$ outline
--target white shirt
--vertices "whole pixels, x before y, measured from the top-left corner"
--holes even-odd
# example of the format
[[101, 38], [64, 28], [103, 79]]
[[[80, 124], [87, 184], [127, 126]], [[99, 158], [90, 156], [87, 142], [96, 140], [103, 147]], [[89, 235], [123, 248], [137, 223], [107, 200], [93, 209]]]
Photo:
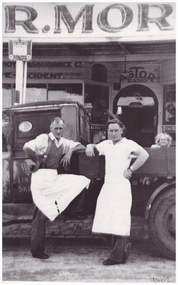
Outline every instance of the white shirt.
[[97, 150], [99, 151], [99, 155], [104, 155], [106, 158], [106, 175], [114, 175], [118, 176], [119, 174], [123, 175], [123, 172], [127, 167], [128, 169], [131, 159], [136, 157], [138, 156], [133, 155], [134, 152], [138, 152], [140, 149], [142, 147], [135, 142], [131, 140], [124, 138], [123, 137], [120, 141], [115, 144], [113, 144], [112, 140], [107, 140], [100, 143], [96, 145]]
[[[42, 155], [46, 152], [48, 144], [48, 134], [42, 134], [38, 136], [33, 140], [29, 141], [30, 142], [25, 143], [24, 147], [27, 147], [33, 150], [36, 154], [41, 155]], [[79, 142], [75, 142], [71, 140], [66, 139], [62, 137], [61, 137], [59, 141], [56, 139], [52, 133], [51, 131], [49, 134], [49, 135], [52, 141], [53, 140], [58, 148], [59, 148], [62, 144], [64, 148], [63, 150], [63, 154], [66, 153], [69, 148], [71, 149], [76, 147], [76, 146], [80, 144]]]

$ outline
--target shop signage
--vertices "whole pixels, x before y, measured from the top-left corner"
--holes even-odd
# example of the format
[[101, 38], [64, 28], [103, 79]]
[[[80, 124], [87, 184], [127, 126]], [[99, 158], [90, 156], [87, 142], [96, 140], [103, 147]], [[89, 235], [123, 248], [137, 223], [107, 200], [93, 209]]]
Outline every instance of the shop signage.
[[147, 66], [148, 67], [140, 66], [134, 66], [126, 69], [129, 71], [125, 74], [122, 73], [121, 70], [117, 70], [116, 73], [116, 74], [120, 74], [120, 81], [121, 83], [125, 82], [130, 83], [149, 83], [158, 82], [159, 76], [159, 67]]
[[120, 42], [124, 41], [153, 40], [168, 40], [175, 39], [176, 35], [175, 30], [175, 16], [176, 4], [174, 3], [131, 3], [91, 3], [48, 3], [44, 2], [34, 3], [8, 3], [3, 3], [3, 41], [7, 41], [14, 38], [30, 38], [34, 42], [51, 42], [51, 37], [53, 42], [67, 42], [81, 41], [103, 41], [103, 37], [107, 41], [114, 41], [118, 40]]
[[153, 82], [156, 77], [154, 73], [152, 72], [150, 72], [143, 67], [141, 67], [135, 66], [137, 67], [133, 67], [129, 68], [127, 75], [121, 74], [120, 78], [122, 82], [123, 79], [127, 79], [128, 81], [128, 83], [144, 83], [149, 82], [147, 81]]
[[[63, 73], [47, 72], [27, 72], [27, 79], [69, 79], [78, 77], [82, 77], [83, 74], [81, 73], [72, 73], [74, 74], [68, 73]], [[16, 76], [15, 72], [5, 72], [4, 74], [3, 72], [3, 77], [8, 78], [16, 78]]]
[[[27, 62], [28, 71], [27, 74], [27, 79], [61, 79], [82, 78], [83, 74], [83, 67], [85, 66], [85, 62], [77, 61], [62, 62], [56, 61], [33, 61], [33, 60]], [[3, 78], [14, 78], [16, 77], [15, 72], [16, 62], [14, 61], [3, 61]]]
[[31, 60], [32, 56], [32, 45], [31, 41], [20, 41], [22, 40], [12, 41], [10, 39], [9, 44], [9, 59], [14, 61], [17, 60], [22, 60], [26, 61], [27, 60]]
[[162, 131], [165, 132], [170, 133], [174, 133], [176, 130], [176, 126], [174, 125], [171, 126], [167, 125], [163, 125], [162, 127]]
[[[75, 62], [71, 61], [67, 62], [51, 61], [32, 61], [27, 63], [28, 68], [47, 68], [77, 68], [84, 67], [85, 63], [86, 62], [77, 61]], [[16, 63], [16, 62], [7, 61], [3, 61], [3, 67], [14, 67], [15, 69]]]
[[98, 124], [91, 124], [91, 130], [95, 131], [93, 130], [98, 131], [106, 131], [107, 130], [107, 126], [106, 125]]

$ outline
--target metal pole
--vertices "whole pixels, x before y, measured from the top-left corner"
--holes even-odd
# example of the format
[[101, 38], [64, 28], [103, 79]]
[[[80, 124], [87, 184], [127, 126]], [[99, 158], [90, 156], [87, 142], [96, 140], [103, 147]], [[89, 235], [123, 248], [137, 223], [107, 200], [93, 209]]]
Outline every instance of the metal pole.
[[19, 97], [16, 103], [21, 104], [22, 102], [22, 94], [23, 88], [22, 90], [23, 82], [22, 84], [23, 80], [23, 61], [21, 60], [17, 60], [16, 63], [16, 96], [18, 93]]
[[24, 61], [23, 64], [24, 68], [23, 69], [24, 73], [23, 71], [23, 94], [22, 103], [25, 103], [26, 101], [26, 87], [27, 73], [27, 61]]

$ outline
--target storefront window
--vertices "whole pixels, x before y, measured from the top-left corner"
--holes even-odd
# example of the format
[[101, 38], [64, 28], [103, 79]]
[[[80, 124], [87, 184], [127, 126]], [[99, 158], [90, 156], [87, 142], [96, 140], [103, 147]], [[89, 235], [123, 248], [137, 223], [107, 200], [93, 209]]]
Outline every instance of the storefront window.
[[48, 100], [64, 100], [68, 99], [80, 102], [81, 103], [83, 103], [82, 88], [82, 83], [77, 83], [75, 84], [49, 84], [48, 89]]
[[34, 102], [42, 101], [46, 101], [47, 95], [47, 91], [46, 84], [27, 84], [26, 91], [26, 98], [25, 103]]
[[12, 104], [12, 97], [11, 84], [3, 84], [2, 93], [2, 107], [5, 108], [10, 107]]

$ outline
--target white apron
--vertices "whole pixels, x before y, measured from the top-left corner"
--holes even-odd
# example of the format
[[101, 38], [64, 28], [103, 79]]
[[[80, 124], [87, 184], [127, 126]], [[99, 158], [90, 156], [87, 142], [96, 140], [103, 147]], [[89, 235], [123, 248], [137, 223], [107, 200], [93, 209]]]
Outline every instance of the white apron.
[[106, 164], [105, 168], [106, 172], [105, 177], [105, 181], [98, 198], [97, 202], [95, 215], [92, 230], [94, 232], [126, 236], [130, 235], [131, 219], [130, 213], [132, 202], [131, 188], [130, 181], [125, 178], [123, 174], [124, 170], [128, 168], [132, 157], [131, 153], [141, 147], [133, 141], [124, 138], [116, 144], [113, 145], [112, 141], [107, 140], [100, 143], [96, 146], [98, 150], [100, 155], [104, 155], [106, 160]]
[[131, 218], [130, 213], [131, 206], [132, 202], [131, 189], [129, 180], [123, 177], [117, 177], [111, 174], [110, 177], [106, 177], [105, 182], [102, 188], [99, 196], [97, 202], [96, 210], [93, 225], [92, 231], [94, 232], [121, 235], [125, 236], [130, 235]]
[[59, 174], [58, 176], [57, 170], [53, 169], [39, 169], [38, 171], [32, 174], [31, 179], [31, 188], [33, 200], [37, 207], [52, 221], [62, 212], [63, 212], [70, 203], [84, 188], [89, 188], [90, 180], [84, 176], [80, 175], [66, 174]]

